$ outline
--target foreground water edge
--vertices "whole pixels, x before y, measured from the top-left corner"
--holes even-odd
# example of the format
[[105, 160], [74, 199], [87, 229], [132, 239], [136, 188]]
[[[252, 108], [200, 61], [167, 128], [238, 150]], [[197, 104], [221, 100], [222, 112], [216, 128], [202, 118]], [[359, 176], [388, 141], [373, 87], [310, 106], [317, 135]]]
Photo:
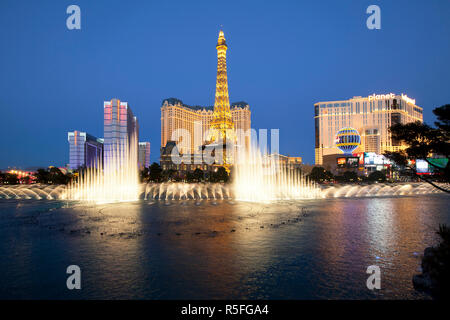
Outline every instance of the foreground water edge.
[[[1, 260], [2, 285], [0, 295], [4, 299], [71, 299], [76, 298], [101, 299], [300, 299], [428, 299], [426, 295], [415, 292], [412, 286], [412, 276], [419, 272], [420, 258], [424, 248], [437, 242], [434, 232], [440, 223], [450, 223], [447, 211], [449, 196], [436, 194], [397, 197], [386, 196], [356, 198], [352, 197], [311, 200], [280, 201], [271, 203], [256, 203], [227, 200], [153, 200], [107, 204], [89, 204], [74, 202], [39, 200], [0, 200]], [[82, 290], [72, 292], [66, 288], [66, 267], [72, 264], [79, 265], [82, 271]], [[366, 268], [370, 265], [378, 265], [382, 272], [381, 289], [373, 291], [366, 288]]]

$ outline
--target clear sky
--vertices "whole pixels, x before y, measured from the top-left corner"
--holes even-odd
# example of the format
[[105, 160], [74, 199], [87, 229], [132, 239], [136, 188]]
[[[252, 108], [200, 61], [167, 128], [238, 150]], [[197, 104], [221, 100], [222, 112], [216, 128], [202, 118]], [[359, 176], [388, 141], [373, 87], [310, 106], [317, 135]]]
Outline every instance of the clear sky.
[[[160, 108], [163, 98], [176, 97], [188, 104], [214, 105], [216, 67], [216, 42], [221, 24], [229, 47], [227, 59], [230, 101], [248, 101], [252, 111], [252, 128], [280, 128], [280, 153], [302, 156], [306, 162], [314, 162], [314, 135], [313, 104], [319, 101], [345, 99], [377, 93], [405, 93], [423, 107], [425, 122], [434, 122], [432, 109], [450, 102], [450, 0], [416, 1], [367, 1], [363, 0], [321, 1], [250, 1], [242, 0], [174, 1], [26, 0], [0, 0], [0, 7], [0, 153], [0, 168], [57, 165], [65, 165], [68, 161], [67, 131], [79, 130], [103, 137], [103, 101], [115, 97], [128, 102], [139, 120], [141, 141], [151, 141], [151, 161], [158, 161], [160, 144]], [[381, 30], [369, 30], [366, 26], [366, 7], [375, 3], [381, 7]], [[68, 30], [66, 26], [66, 7], [76, 3], [81, 9], [81, 30]]]

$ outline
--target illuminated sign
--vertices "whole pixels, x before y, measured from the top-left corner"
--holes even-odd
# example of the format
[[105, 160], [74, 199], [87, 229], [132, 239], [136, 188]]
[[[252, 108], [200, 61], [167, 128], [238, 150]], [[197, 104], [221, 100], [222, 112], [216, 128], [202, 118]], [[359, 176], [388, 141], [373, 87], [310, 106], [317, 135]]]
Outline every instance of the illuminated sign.
[[337, 160], [337, 166], [340, 167], [344, 167], [346, 163], [346, 158], [344, 157], [340, 158], [335, 159]]
[[[449, 159], [445, 158], [427, 158], [428, 162], [437, 167], [442, 169], [446, 168]], [[428, 166], [431, 172], [438, 171], [440, 170], [430, 165]]]
[[371, 152], [366, 152], [364, 155], [364, 161], [365, 165], [377, 165], [390, 164], [390, 163], [389, 159], [385, 158], [383, 155], [379, 155], [375, 153]]
[[374, 158], [374, 164], [379, 165], [381, 165], [385, 163], [384, 158], [382, 155], [376, 155]]
[[369, 101], [383, 99], [388, 99], [395, 98], [395, 94], [394, 93], [390, 93], [388, 94], [383, 94], [379, 95], [373, 94], [368, 96]]
[[[368, 96], [368, 100], [370, 101], [384, 99], [391, 99], [395, 98], [395, 94], [394, 93], [391, 93], [387, 94], [373, 94]], [[401, 95], [402, 99], [408, 103], [416, 105], [415, 104], [416, 100], [408, 97], [407, 95], [402, 93]]]
[[358, 168], [360, 159], [360, 158], [355, 156], [353, 157], [344, 157], [336, 158], [337, 166], [337, 167], [342, 168], [346, 167], [349, 168]]
[[412, 99], [410, 98], [406, 95], [402, 93], [401, 98], [402, 96], [402, 99], [406, 101], [408, 103], [416, 105], [415, 104], [415, 99]]
[[364, 157], [365, 161], [365, 165], [367, 165], [374, 164], [375, 162], [374, 157], [375, 159], [376, 154], [372, 152], [366, 152]]
[[357, 157], [348, 157], [347, 160], [347, 167], [352, 168], [357, 168], [359, 165], [359, 158]]
[[417, 173], [427, 173], [429, 172], [429, 168], [428, 164], [425, 160], [417, 159], [416, 162], [416, 169]]
[[360, 153], [355, 153], [352, 155], [359, 158], [359, 165], [363, 166], [364, 164], [364, 152], [358, 152]]

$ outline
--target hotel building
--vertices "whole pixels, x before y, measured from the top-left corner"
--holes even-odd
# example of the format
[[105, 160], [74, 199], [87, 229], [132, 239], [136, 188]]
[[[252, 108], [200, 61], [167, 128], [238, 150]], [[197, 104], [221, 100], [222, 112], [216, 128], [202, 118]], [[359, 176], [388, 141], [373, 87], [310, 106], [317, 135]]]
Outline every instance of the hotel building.
[[74, 131], [72, 132], [68, 132], [69, 152], [69, 168], [73, 170], [79, 169], [81, 167], [97, 167], [98, 164], [102, 164], [103, 158], [103, 139], [95, 137], [84, 132], [78, 131]]
[[139, 169], [141, 170], [150, 166], [150, 142], [139, 142], [138, 149], [138, 155]]
[[291, 156], [282, 155], [277, 153], [275, 153], [265, 156], [270, 161], [274, 161], [279, 164], [284, 166], [287, 168], [295, 169], [296, 168], [302, 168], [303, 163], [302, 161], [302, 157], [296, 156], [291, 157]]
[[[210, 129], [214, 114], [214, 107], [191, 106], [184, 104], [181, 100], [174, 98], [164, 99], [161, 108], [161, 147], [165, 147], [168, 141], [176, 141], [178, 150], [182, 154], [190, 153], [191, 154], [198, 153], [201, 146], [207, 141], [207, 133]], [[251, 128], [251, 113], [249, 105], [245, 102], [237, 102], [231, 104], [231, 113], [233, 122], [236, 130], [243, 130], [248, 133]], [[189, 135], [190, 139], [183, 140], [179, 137], [181, 130], [185, 130]]]
[[[175, 165], [176, 169], [191, 170], [196, 167], [210, 168], [205, 163], [211, 163], [211, 167], [222, 166], [229, 171], [234, 159], [233, 154], [240, 148], [249, 147], [251, 138], [251, 114], [249, 105], [245, 102], [238, 102], [230, 104], [229, 97], [226, 58], [228, 48], [223, 31], [220, 30], [216, 46], [217, 54], [217, 74], [214, 106], [190, 106], [175, 98], [164, 99], [161, 108], [161, 156], [160, 161], [163, 168], [171, 168]], [[191, 155], [189, 163], [171, 164], [171, 154], [173, 150], [184, 156]], [[204, 154], [208, 153], [207, 148], [213, 146], [218, 148], [213, 150], [214, 156], [213, 161], [205, 161]], [[193, 161], [196, 166], [190, 166]]]
[[107, 159], [111, 157], [112, 148], [122, 147], [125, 146], [129, 151], [134, 150], [138, 153], [139, 129], [138, 120], [137, 120], [127, 102], [123, 102], [117, 99], [113, 99], [110, 101], [104, 101], [104, 152], [105, 164], [109, 163]]
[[398, 151], [404, 148], [399, 141], [394, 141], [389, 132], [389, 127], [397, 123], [405, 124], [410, 122], [423, 121], [423, 109], [415, 104], [415, 100], [408, 97], [404, 94], [399, 95], [392, 93], [386, 94], [374, 94], [366, 97], [356, 96], [348, 100], [318, 102], [314, 104], [315, 116], [315, 165], [322, 165], [324, 161], [324, 157], [328, 155], [333, 155], [343, 153], [335, 146], [336, 134], [341, 128], [350, 127], [357, 129], [361, 137], [361, 145], [354, 151], [355, 153], [366, 152], [381, 154], [387, 151]]

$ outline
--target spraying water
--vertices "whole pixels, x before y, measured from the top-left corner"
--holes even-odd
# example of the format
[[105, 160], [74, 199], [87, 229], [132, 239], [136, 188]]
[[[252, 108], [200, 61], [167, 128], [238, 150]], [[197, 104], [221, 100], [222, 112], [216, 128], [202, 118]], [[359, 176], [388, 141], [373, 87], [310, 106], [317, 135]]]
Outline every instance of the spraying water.
[[[242, 196], [236, 195], [234, 186], [226, 184], [169, 182], [171, 183], [150, 183], [146, 185], [138, 185], [138, 198], [145, 200], [170, 200], [233, 199], [242, 199], [249, 201], [250, 197], [245, 198]], [[377, 197], [397, 197], [424, 194], [444, 194], [441, 190], [437, 189], [426, 183], [403, 183], [399, 184], [381, 183], [380, 184], [364, 185], [351, 185], [317, 186], [321, 189], [319, 198], [327, 199], [334, 198], [354, 198]], [[68, 199], [68, 188], [63, 185], [51, 185], [34, 184], [30, 185], [18, 185], [0, 186], [0, 199], [10, 199], [61, 200]], [[105, 201], [105, 196], [103, 201], [98, 201], [88, 197], [94, 202], [132, 201], [122, 197], [123, 200], [119, 200]], [[74, 194], [76, 189], [72, 189]], [[261, 200], [265, 202], [268, 200]]]
[[267, 201], [298, 199], [308, 199], [320, 197], [320, 189], [315, 183], [310, 181], [298, 170], [289, 166], [288, 164], [280, 162], [278, 157], [263, 155], [256, 147], [246, 150], [237, 153], [236, 161], [234, 169], [234, 179], [233, 183], [234, 195], [237, 200], [262, 202]]
[[137, 201], [139, 197], [141, 187], [139, 183], [138, 166], [137, 142], [135, 137], [133, 137], [131, 143], [123, 142], [114, 145], [109, 150], [105, 150], [105, 163], [97, 162], [96, 168], [89, 168], [85, 171], [81, 171], [78, 179], [70, 183], [65, 194], [61, 195], [63, 199], [87, 201], [98, 203], [104, 203], [124, 201]]
[[150, 183], [146, 185], [139, 183], [137, 160], [137, 144], [135, 140], [130, 145], [124, 144], [117, 145], [109, 151], [105, 157], [105, 164], [97, 163], [97, 168], [90, 168], [81, 172], [78, 178], [70, 183], [67, 187], [62, 185], [22, 185], [0, 186], [0, 199], [36, 199], [59, 200], [76, 200], [100, 203], [157, 199], [161, 200], [218, 199], [229, 199], [258, 202], [265, 202], [279, 200], [333, 198], [351, 197], [353, 198], [387, 196], [404, 196], [422, 194], [442, 193], [443, 192], [427, 184], [421, 183], [395, 184], [353, 185], [320, 186], [310, 181], [300, 172], [279, 161], [276, 157], [270, 157], [261, 154], [257, 148], [238, 154], [232, 171], [233, 179], [233, 184], [207, 183]]

